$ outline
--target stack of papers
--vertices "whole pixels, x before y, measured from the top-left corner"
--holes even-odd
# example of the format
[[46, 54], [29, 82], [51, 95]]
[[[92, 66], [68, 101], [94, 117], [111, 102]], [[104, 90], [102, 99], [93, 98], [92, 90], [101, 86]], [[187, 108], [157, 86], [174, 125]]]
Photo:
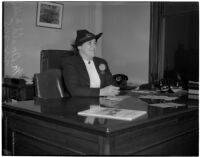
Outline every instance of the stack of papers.
[[133, 90], [130, 92], [141, 94], [145, 94], [156, 93], [156, 91], [142, 90]]
[[130, 121], [137, 118], [142, 116], [148, 113], [146, 111], [132, 110], [124, 109], [112, 108], [98, 107], [94, 107], [84, 111], [78, 112], [78, 115], [87, 116], [97, 117], [104, 118], [112, 119], [125, 120]]
[[150, 106], [158, 107], [163, 108], [170, 108], [168, 107], [175, 108], [185, 106], [185, 104], [181, 104], [175, 103], [169, 102], [171, 103], [162, 103], [150, 104]]
[[160, 99], [168, 101], [170, 101], [178, 99], [178, 97], [174, 97], [164, 96], [150, 95], [143, 95], [138, 98], [149, 99]]
[[117, 101], [121, 101], [131, 96], [109, 96], [108, 97], [104, 97], [102, 98], [106, 100]]

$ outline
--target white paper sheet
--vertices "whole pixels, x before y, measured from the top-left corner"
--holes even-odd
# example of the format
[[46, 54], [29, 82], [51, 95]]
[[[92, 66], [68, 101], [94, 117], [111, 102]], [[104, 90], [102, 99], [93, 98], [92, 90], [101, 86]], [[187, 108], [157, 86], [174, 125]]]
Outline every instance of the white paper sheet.
[[150, 104], [150, 106], [159, 107], [163, 108], [167, 108], [172, 107], [170, 108], [175, 108], [183, 106], [185, 106], [185, 104], [181, 104], [175, 103], [169, 102], [171, 103], [162, 103]]
[[145, 94], [156, 93], [156, 91], [142, 90], [133, 90], [130, 92], [134, 93]]
[[149, 99], [160, 99], [168, 101], [175, 100], [179, 98], [177, 97], [173, 97], [165, 96], [151, 95], [143, 95], [138, 98]]
[[117, 101], [121, 101], [125, 99], [126, 98], [131, 97], [129, 96], [110, 96], [102, 98], [106, 100]]

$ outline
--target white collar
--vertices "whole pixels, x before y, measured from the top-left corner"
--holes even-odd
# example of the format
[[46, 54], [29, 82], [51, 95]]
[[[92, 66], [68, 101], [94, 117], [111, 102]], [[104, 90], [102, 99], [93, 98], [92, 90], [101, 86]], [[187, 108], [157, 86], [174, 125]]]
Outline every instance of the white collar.
[[83, 62], [84, 60], [85, 64], [89, 64], [93, 62], [92, 58], [91, 60], [87, 60], [83, 58]]

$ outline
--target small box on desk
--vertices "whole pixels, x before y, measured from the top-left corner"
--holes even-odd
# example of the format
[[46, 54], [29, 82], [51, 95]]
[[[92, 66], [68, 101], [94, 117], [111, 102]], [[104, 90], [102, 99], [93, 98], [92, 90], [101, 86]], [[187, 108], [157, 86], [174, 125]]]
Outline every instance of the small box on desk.
[[151, 118], [164, 115], [170, 113], [176, 112], [180, 110], [186, 109], [187, 107], [187, 105], [185, 104], [169, 103], [162, 103], [158, 104], [149, 104], [148, 109], [148, 117]]

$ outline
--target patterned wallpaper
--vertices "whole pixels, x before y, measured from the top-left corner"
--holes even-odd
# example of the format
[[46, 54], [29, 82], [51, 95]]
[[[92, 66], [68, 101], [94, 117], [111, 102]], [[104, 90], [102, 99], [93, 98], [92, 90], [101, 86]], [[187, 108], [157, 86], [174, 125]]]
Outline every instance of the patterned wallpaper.
[[[11, 74], [4, 74], [8, 77], [14, 77], [18, 78], [23, 76], [23, 68], [18, 65], [17, 62], [21, 57], [21, 55], [16, 45], [16, 41], [24, 35], [23, 31], [24, 29], [22, 26], [22, 19], [20, 19], [20, 17], [22, 13], [22, 8], [14, 3], [13, 3], [11, 7], [13, 8], [13, 10], [11, 18], [5, 21], [4, 22], [4, 35], [5, 51], [5, 67], [6, 71], [11, 71]], [[6, 5], [5, 8], [7, 7]], [[9, 76], [10, 75], [12, 76]]]

